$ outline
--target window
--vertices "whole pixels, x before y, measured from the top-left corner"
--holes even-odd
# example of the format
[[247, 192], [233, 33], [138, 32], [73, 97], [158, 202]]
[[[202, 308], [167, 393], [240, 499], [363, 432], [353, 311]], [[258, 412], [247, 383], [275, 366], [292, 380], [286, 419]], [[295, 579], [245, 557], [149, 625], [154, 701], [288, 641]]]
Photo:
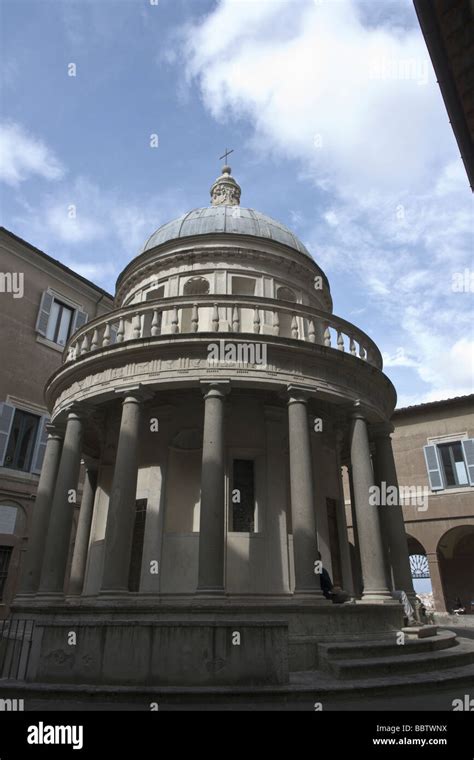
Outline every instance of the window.
[[4, 461], [4, 466], [23, 471], [29, 471], [30, 469], [38, 428], [40, 417], [16, 408], [13, 420]]
[[231, 499], [231, 531], [236, 532], [255, 532], [255, 485], [254, 460], [234, 459], [233, 464]]
[[232, 277], [231, 284], [232, 294], [238, 295], [251, 296], [255, 295], [256, 280], [251, 278], [241, 276], [233, 275]]
[[8, 572], [12, 551], [12, 546], [0, 546], [0, 602], [4, 597], [4, 590], [8, 574]]
[[73, 309], [54, 299], [46, 332], [46, 338], [60, 345], [65, 345], [68, 339], [70, 334], [73, 315]]
[[71, 304], [66, 303], [67, 299], [63, 300], [48, 290], [43, 293], [42, 297], [36, 325], [36, 331], [43, 337], [59, 346], [65, 346], [70, 336], [86, 323], [88, 318], [87, 313], [82, 311]]
[[447, 487], [454, 486], [468, 485], [468, 480], [467, 471], [463, 456], [461, 443], [459, 442], [440, 445], [437, 446], [440, 453], [445, 483]]
[[431, 488], [434, 491], [453, 487], [474, 486], [474, 439], [462, 439], [464, 440], [430, 444], [424, 447], [425, 460]]
[[183, 295], [205, 295], [209, 294], [210, 287], [209, 282], [206, 278], [202, 277], [193, 277], [186, 281], [183, 288]]
[[4, 402], [0, 404], [0, 466], [36, 474], [40, 474], [48, 436], [47, 426], [50, 420], [47, 415], [41, 417], [27, 410], [17, 408], [10, 403]]
[[165, 289], [164, 285], [162, 285], [158, 287], [154, 287], [146, 292], [146, 300], [149, 301], [164, 298], [164, 293]]
[[295, 302], [297, 301], [296, 295], [292, 290], [285, 286], [279, 286], [277, 289], [277, 293], [276, 295], [277, 299], [284, 301]]
[[0, 504], [0, 534], [13, 535], [15, 531], [15, 526], [17, 517], [18, 507], [2, 504]]
[[136, 500], [136, 506], [134, 527], [132, 541], [132, 547], [129, 574], [129, 590], [133, 592], [138, 592], [140, 585], [141, 569], [146, 516], [147, 504], [147, 498]]

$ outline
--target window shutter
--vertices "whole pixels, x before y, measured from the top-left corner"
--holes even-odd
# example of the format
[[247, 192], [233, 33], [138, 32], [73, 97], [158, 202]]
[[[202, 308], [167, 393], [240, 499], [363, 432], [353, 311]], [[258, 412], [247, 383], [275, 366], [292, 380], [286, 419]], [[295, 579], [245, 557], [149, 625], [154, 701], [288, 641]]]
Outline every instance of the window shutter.
[[424, 447], [424, 453], [428, 476], [431, 488], [432, 491], [441, 490], [444, 488], [441, 472], [441, 466], [437, 446], [433, 444]]
[[43, 416], [38, 427], [37, 438], [34, 452], [32, 460], [31, 472], [39, 475], [41, 472], [48, 436], [47, 426], [50, 421], [49, 416]]
[[471, 486], [474, 486], [474, 439], [466, 439], [461, 441], [463, 451], [468, 473], [469, 482]]
[[36, 331], [45, 338], [48, 325], [51, 309], [53, 302], [53, 297], [51, 293], [45, 290], [42, 295], [39, 312], [38, 313], [36, 325]]
[[15, 407], [5, 402], [0, 403], [0, 466], [3, 466], [9, 438], [15, 412]]
[[72, 330], [71, 335], [81, 328], [88, 320], [88, 313], [78, 310], [75, 314], [74, 324]]

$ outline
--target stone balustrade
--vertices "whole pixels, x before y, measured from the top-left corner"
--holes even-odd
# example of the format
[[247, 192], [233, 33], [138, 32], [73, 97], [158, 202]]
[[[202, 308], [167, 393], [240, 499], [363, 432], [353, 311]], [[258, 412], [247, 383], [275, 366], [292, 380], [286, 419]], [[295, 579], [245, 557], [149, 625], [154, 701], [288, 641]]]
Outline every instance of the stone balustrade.
[[382, 370], [382, 357], [376, 345], [364, 332], [345, 320], [323, 311], [299, 304], [255, 296], [215, 295], [195, 295], [165, 298], [154, 301], [139, 303], [113, 311], [86, 324], [70, 338], [64, 352], [64, 362], [71, 362], [91, 352], [116, 344], [168, 335], [207, 333], [266, 335], [316, 344], [346, 352]]

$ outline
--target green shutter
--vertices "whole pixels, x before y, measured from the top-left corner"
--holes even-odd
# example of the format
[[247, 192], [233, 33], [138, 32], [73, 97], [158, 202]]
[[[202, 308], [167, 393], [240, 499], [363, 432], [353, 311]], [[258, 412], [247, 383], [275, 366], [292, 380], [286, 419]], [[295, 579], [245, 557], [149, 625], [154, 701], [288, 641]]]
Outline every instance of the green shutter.
[[474, 486], [474, 439], [466, 439], [461, 441], [462, 447], [463, 452], [468, 473], [469, 482], [471, 486]]
[[0, 403], [0, 466], [3, 466], [8, 444], [11, 428], [13, 422], [15, 411], [15, 407], [5, 402]]
[[424, 446], [424, 453], [428, 476], [432, 492], [433, 491], [442, 490], [444, 487], [441, 470], [441, 464], [437, 447], [435, 444]]
[[53, 297], [51, 293], [45, 290], [42, 295], [40, 306], [37, 318], [36, 327], [36, 331], [44, 337], [46, 336], [51, 309], [53, 302]]

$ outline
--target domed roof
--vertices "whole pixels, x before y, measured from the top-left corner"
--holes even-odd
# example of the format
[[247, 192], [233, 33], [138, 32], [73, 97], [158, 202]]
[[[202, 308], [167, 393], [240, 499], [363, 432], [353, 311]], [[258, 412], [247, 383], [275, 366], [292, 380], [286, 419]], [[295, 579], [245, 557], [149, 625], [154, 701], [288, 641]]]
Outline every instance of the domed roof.
[[284, 225], [268, 216], [253, 209], [232, 205], [223, 204], [195, 209], [159, 227], [150, 237], [143, 248], [144, 252], [171, 240], [192, 236], [227, 233], [257, 237], [272, 240], [290, 247], [296, 250], [312, 259], [311, 255], [307, 249], [291, 230]]

